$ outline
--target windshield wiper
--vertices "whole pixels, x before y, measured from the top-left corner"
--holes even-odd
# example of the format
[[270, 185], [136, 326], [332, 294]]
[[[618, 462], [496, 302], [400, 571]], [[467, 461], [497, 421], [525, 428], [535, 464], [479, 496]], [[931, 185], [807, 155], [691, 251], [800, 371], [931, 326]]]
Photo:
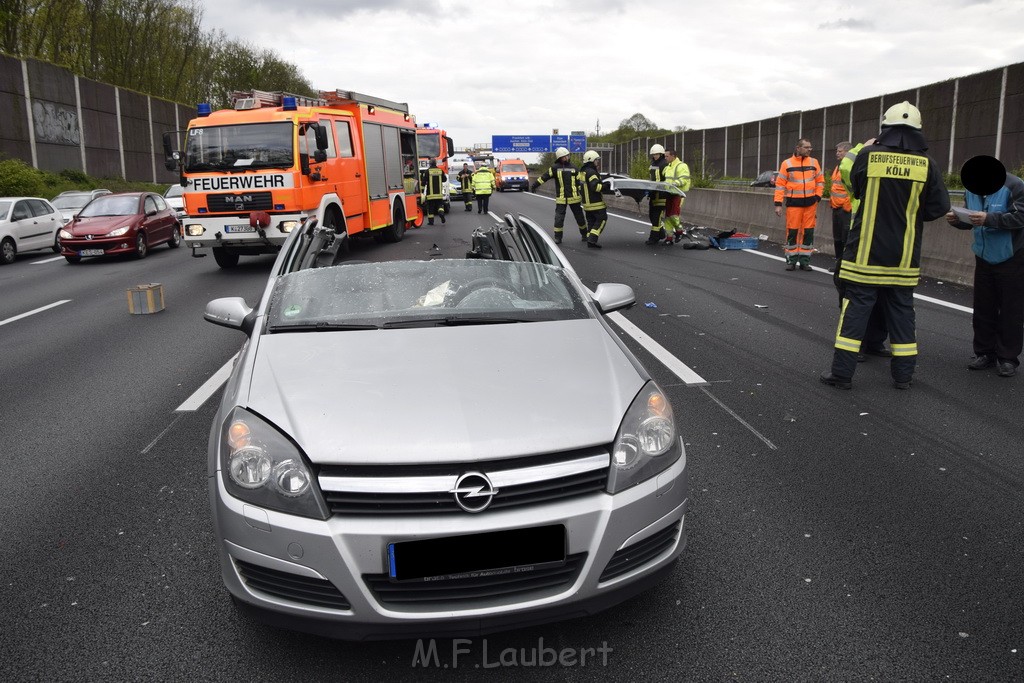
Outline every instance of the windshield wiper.
[[373, 330], [380, 329], [378, 325], [368, 324], [335, 323], [329, 322], [322, 321], [314, 323], [278, 324], [269, 326], [268, 330], [271, 332], [283, 331], [290, 332], [305, 332], [334, 331], [341, 330], [345, 331], [360, 330]]
[[382, 327], [386, 329], [410, 328], [421, 327], [474, 325], [499, 324], [534, 322], [530, 319], [495, 317], [482, 317], [449, 316], [437, 318], [422, 318], [396, 321], [384, 323]]

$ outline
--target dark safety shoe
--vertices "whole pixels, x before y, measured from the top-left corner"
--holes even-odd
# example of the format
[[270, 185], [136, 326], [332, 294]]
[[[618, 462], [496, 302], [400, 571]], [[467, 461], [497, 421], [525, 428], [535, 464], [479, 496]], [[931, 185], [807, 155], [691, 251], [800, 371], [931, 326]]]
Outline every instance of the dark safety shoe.
[[649, 237], [645, 242], [646, 245], [655, 245], [659, 243], [660, 241], [660, 237]]
[[1017, 371], [1017, 366], [1012, 363], [1013, 362], [999, 360], [997, 363], [997, 374], [1001, 377], [1013, 377]]
[[883, 346], [876, 348], [868, 348], [862, 349], [861, 354], [868, 355], [886, 358], [891, 358], [893, 355], [891, 351]]
[[809, 264], [801, 263], [799, 266], [800, 270], [809, 271], [813, 270], [812, 269]]
[[595, 248], [600, 249], [603, 247], [595, 241], [589, 241], [588, 239], [587, 243], [587, 247], [590, 248]]
[[441, 213], [443, 214], [440, 214], [440, 219], [442, 224], [447, 222], [446, 221], [445, 214]]
[[829, 372], [821, 374], [819, 378], [822, 383], [844, 390], [850, 390], [852, 387], [852, 379], [836, 377]]
[[561, 244], [562, 240], [562, 234], [557, 232], [554, 236], [554, 240], [556, 244]]
[[472, 211], [472, 207], [470, 206], [466, 206], [465, 210], [466, 212], [470, 212]]
[[434, 225], [434, 220], [433, 218], [429, 218], [428, 221], [428, 225]]
[[993, 367], [996, 363], [996, 358], [989, 356], [977, 356], [966, 366], [970, 370], [981, 370]]
[[581, 241], [587, 241], [588, 237], [588, 231], [584, 230], [580, 230]]
[[796, 267], [796, 263], [787, 263], [785, 269], [787, 271], [794, 271]]
[[911, 389], [912, 383], [912, 379], [908, 378], [904, 380], [897, 379], [893, 378], [893, 385], [896, 389], [903, 390], [907, 390]]

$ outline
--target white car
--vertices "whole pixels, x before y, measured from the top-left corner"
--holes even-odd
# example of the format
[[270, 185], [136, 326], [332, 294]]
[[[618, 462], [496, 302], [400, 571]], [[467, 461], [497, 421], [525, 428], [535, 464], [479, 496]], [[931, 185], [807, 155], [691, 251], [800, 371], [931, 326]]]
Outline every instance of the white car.
[[183, 192], [184, 188], [179, 184], [174, 184], [169, 187], [163, 196], [167, 204], [174, 210], [179, 221], [183, 220], [187, 215], [184, 205], [183, 198]]
[[87, 204], [96, 197], [111, 194], [111, 191], [107, 189], [95, 189], [97, 190], [73, 191], [69, 191], [63, 192], [51, 200], [51, 204], [61, 212], [63, 225], [69, 223], [81, 210]]
[[14, 262], [18, 253], [39, 249], [51, 248], [55, 252], [59, 252], [58, 232], [63, 224], [61, 214], [45, 199], [33, 197], [0, 197], [0, 264], [9, 264]]

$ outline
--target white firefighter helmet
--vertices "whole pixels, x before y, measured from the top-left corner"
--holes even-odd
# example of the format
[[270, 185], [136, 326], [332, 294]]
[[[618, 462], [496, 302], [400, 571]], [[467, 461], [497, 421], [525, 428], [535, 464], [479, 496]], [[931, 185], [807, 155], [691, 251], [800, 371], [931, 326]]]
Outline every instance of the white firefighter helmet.
[[564, 147], [560, 147], [555, 150], [555, 156], [556, 160], [565, 157], [569, 157], [570, 153], [568, 149]]
[[583, 156], [583, 162], [586, 163], [597, 161], [600, 157], [599, 152], [592, 150], [588, 150]]
[[920, 112], [917, 107], [911, 104], [907, 100], [892, 106], [886, 110], [882, 122], [882, 126], [903, 125], [920, 130], [922, 127], [922, 121]]
[[655, 144], [650, 148], [649, 155], [661, 154], [665, 154], [665, 148], [660, 144]]

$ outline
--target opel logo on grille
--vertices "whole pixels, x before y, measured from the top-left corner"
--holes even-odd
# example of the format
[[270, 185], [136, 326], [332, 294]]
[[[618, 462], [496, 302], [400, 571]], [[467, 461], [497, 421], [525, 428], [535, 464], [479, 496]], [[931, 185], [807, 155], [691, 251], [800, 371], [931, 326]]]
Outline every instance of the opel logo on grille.
[[470, 472], [462, 475], [457, 479], [455, 488], [448, 492], [454, 494], [456, 503], [466, 512], [477, 513], [486, 509], [491, 503], [494, 497], [498, 493], [498, 489], [494, 488], [489, 478], [484, 474], [476, 472]]

